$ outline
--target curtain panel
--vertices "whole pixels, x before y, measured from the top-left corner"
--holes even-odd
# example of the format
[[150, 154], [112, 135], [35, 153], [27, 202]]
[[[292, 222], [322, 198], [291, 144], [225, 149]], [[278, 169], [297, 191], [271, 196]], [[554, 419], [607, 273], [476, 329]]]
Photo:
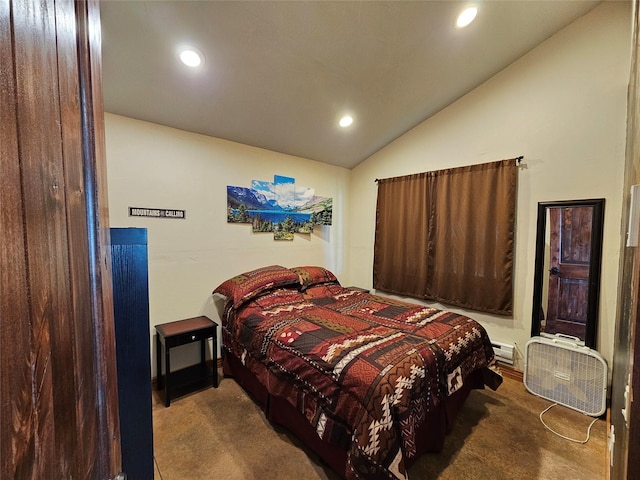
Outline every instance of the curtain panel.
[[513, 310], [513, 266], [517, 169], [516, 158], [489, 163], [442, 170], [380, 180], [378, 184], [374, 253], [373, 286], [379, 290], [502, 315], [511, 315]]

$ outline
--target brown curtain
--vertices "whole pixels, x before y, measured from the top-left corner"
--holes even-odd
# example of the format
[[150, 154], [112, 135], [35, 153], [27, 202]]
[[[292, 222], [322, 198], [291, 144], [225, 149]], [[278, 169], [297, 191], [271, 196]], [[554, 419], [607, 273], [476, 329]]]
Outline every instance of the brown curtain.
[[374, 257], [374, 288], [393, 293], [427, 299], [461, 307], [505, 315], [512, 315], [513, 301], [512, 277], [517, 169], [516, 159], [501, 161], [380, 180], [378, 184], [378, 192]]

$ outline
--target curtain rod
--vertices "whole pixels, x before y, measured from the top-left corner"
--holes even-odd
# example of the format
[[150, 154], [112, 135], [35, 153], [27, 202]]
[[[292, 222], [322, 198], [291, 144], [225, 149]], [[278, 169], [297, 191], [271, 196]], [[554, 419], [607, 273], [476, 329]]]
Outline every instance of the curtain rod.
[[[520, 165], [521, 162], [524, 158], [524, 156], [520, 155], [522, 156], [515, 157], [515, 159], [518, 165]], [[374, 182], [377, 183], [379, 182], [379, 179], [377, 178], [375, 178]]]

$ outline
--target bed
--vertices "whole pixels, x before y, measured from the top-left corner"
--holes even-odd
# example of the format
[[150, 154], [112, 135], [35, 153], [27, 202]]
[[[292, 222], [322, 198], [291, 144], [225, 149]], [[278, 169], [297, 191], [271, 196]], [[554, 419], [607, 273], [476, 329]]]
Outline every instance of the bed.
[[422, 453], [442, 450], [446, 434], [450, 432], [456, 415], [472, 389], [498, 386], [502, 379], [491, 367], [493, 349], [485, 329], [471, 318], [455, 313], [370, 294], [359, 289], [342, 287], [332, 272], [316, 265], [288, 268], [272, 265], [241, 274], [225, 281], [213, 291], [225, 298], [222, 319], [223, 375], [234, 378], [262, 407], [268, 419], [287, 428], [345, 479], [407, 479], [407, 470]]

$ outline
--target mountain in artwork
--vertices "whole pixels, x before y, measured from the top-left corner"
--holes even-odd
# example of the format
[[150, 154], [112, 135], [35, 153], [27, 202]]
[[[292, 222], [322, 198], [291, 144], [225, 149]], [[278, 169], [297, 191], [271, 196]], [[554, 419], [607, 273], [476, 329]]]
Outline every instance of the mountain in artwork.
[[275, 199], [267, 199], [265, 195], [251, 188], [235, 186], [227, 186], [228, 206], [236, 210], [241, 205], [250, 210], [278, 210], [305, 213], [312, 213], [326, 210], [328, 205], [331, 205], [332, 199], [327, 197], [315, 196], [303, 205], [296, 208], [289, 205], [284, 207], [279, 205]]
[[235, 186], [227, 186], [227, 202], [229, 207], [236, 209], [243, 205], [248, 209], [255, 210], [282, 210], [272, 198], [271, 200], [267, 199], [265, 195], [251, 188]]

